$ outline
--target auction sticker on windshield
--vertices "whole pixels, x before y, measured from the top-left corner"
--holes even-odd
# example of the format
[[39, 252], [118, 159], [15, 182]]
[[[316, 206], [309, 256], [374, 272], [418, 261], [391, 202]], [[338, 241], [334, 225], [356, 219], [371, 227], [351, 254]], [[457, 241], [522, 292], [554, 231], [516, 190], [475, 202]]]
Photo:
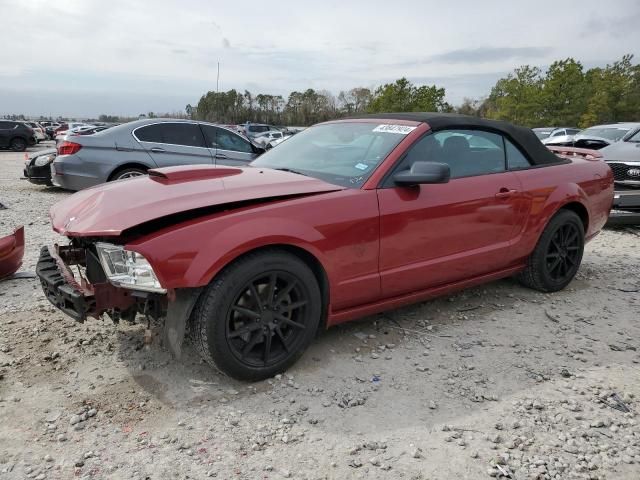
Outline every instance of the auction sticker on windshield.
[[418, 127], [412, 126], [399, 125], [389, 124], [383, 124], [379, 125], [373, 129], [373, 132], [394, 133], [398, 134], [407, 135]]

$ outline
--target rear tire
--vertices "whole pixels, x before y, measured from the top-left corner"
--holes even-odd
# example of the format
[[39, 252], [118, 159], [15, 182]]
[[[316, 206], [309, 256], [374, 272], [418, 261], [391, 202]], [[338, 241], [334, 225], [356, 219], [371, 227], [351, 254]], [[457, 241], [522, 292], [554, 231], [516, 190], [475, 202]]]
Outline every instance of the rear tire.
[[22, 138], [13, 138], [10, 143], [10, 147], [13, 151], [18, 152], [22, 152], [26, 150], [27, 146], [27, 142]]
[[298, 257], [276, 249], [247, 254], [223, 270], [202, 293], [191, 315], [190, 334], [193, 342], [204, 360], [222, 372], [236, 379], [254, 381], [271, 377], [285, 370], [298, 360], [315, 336], [322, 315], [322, 299], [318, 283], [311, 269]]
[[571, 210], [560, 210], [549, 222], [542, 234], [533, 252], [528, 259], [526, 269], [515, 277], [525, 286], [544, 292], [555, 292], [563, 289], [572, 281], [580, 266], [584, 250], [584, 226], [579, 216]]
[[110, 181], [120, 180], [137, 177], [142, 176], [147, 174], [146, 170], [139, 168], [127, 168], [113, 173], [109, 180]]

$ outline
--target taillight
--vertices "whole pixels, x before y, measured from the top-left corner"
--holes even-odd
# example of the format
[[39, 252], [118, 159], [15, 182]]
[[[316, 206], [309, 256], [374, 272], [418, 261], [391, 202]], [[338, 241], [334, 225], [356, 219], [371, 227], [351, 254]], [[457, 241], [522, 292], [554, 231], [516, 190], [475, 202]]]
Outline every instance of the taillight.
[[58, 155], [71, 155], [76, 153], [83, 147], [80, 144], [72, 142], [64, 141], [57, 147], [57, 151]]

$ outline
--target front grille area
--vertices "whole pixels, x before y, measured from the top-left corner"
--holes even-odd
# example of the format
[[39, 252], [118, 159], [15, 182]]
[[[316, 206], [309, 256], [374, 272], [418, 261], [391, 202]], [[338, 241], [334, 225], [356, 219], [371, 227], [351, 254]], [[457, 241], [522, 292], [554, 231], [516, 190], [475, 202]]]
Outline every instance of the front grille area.
[[[607, 162], [612, 170], [616, 181], [636, 181], [640, 182], [640, 164], [636, 165], [627, 165], [623, 163]], [[635, 174], [632, 175], [628, 174], [630, 170]]]

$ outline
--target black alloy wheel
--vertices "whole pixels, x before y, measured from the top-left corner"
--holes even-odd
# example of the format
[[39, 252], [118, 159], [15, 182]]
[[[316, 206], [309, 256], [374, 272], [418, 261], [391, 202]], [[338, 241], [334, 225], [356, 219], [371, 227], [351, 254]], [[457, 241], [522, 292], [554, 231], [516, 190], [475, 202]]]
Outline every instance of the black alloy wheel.
[[569, 284], [577, 273], [580, 266], [584, 250], [585, 236], [585, 226], [582, 220], [573, 210], [561, 209], [551, 218], [541, 235], [535, 248], [527, 260], [526, 268], [517, 275], [518, 280], [526, 286], [544, 292], [553, 292], [561, 290]]
[[233, 262], [217, 275], [200, 295], [191, 315], [189, 331], [192, 342], [204, 360], [225, 374], [241, 380], [261, 380], [282, 372], [295, 363], [314, 338], [322, 317], [323, 301], [318, 281], [311, 267], [300, 258], [276, 247], [247, 254]]
[[239, 361], [251, 367], [266, 367], [276, 364], [297, 348], [297, 345], [305, 338], [304, 332], [310, 322], [306, 308], [309, 303], [308, 293], [299, 280], [289, 273], [281, 271], [270, 271], [262, 273], [243, 286], [227, 313], [226, 328], [226, 338], [231, 350]]
[[549, 243], [546, 258], [546, 266], [549, 277], [556, 282], [561, 283], [565, 281], [568, 275], [573, 275], [574, 268], [578, 265], [581, 255], [581, 236], [577, 226], [572, 223], [566, 223], [558, 228], [553, 235]]

